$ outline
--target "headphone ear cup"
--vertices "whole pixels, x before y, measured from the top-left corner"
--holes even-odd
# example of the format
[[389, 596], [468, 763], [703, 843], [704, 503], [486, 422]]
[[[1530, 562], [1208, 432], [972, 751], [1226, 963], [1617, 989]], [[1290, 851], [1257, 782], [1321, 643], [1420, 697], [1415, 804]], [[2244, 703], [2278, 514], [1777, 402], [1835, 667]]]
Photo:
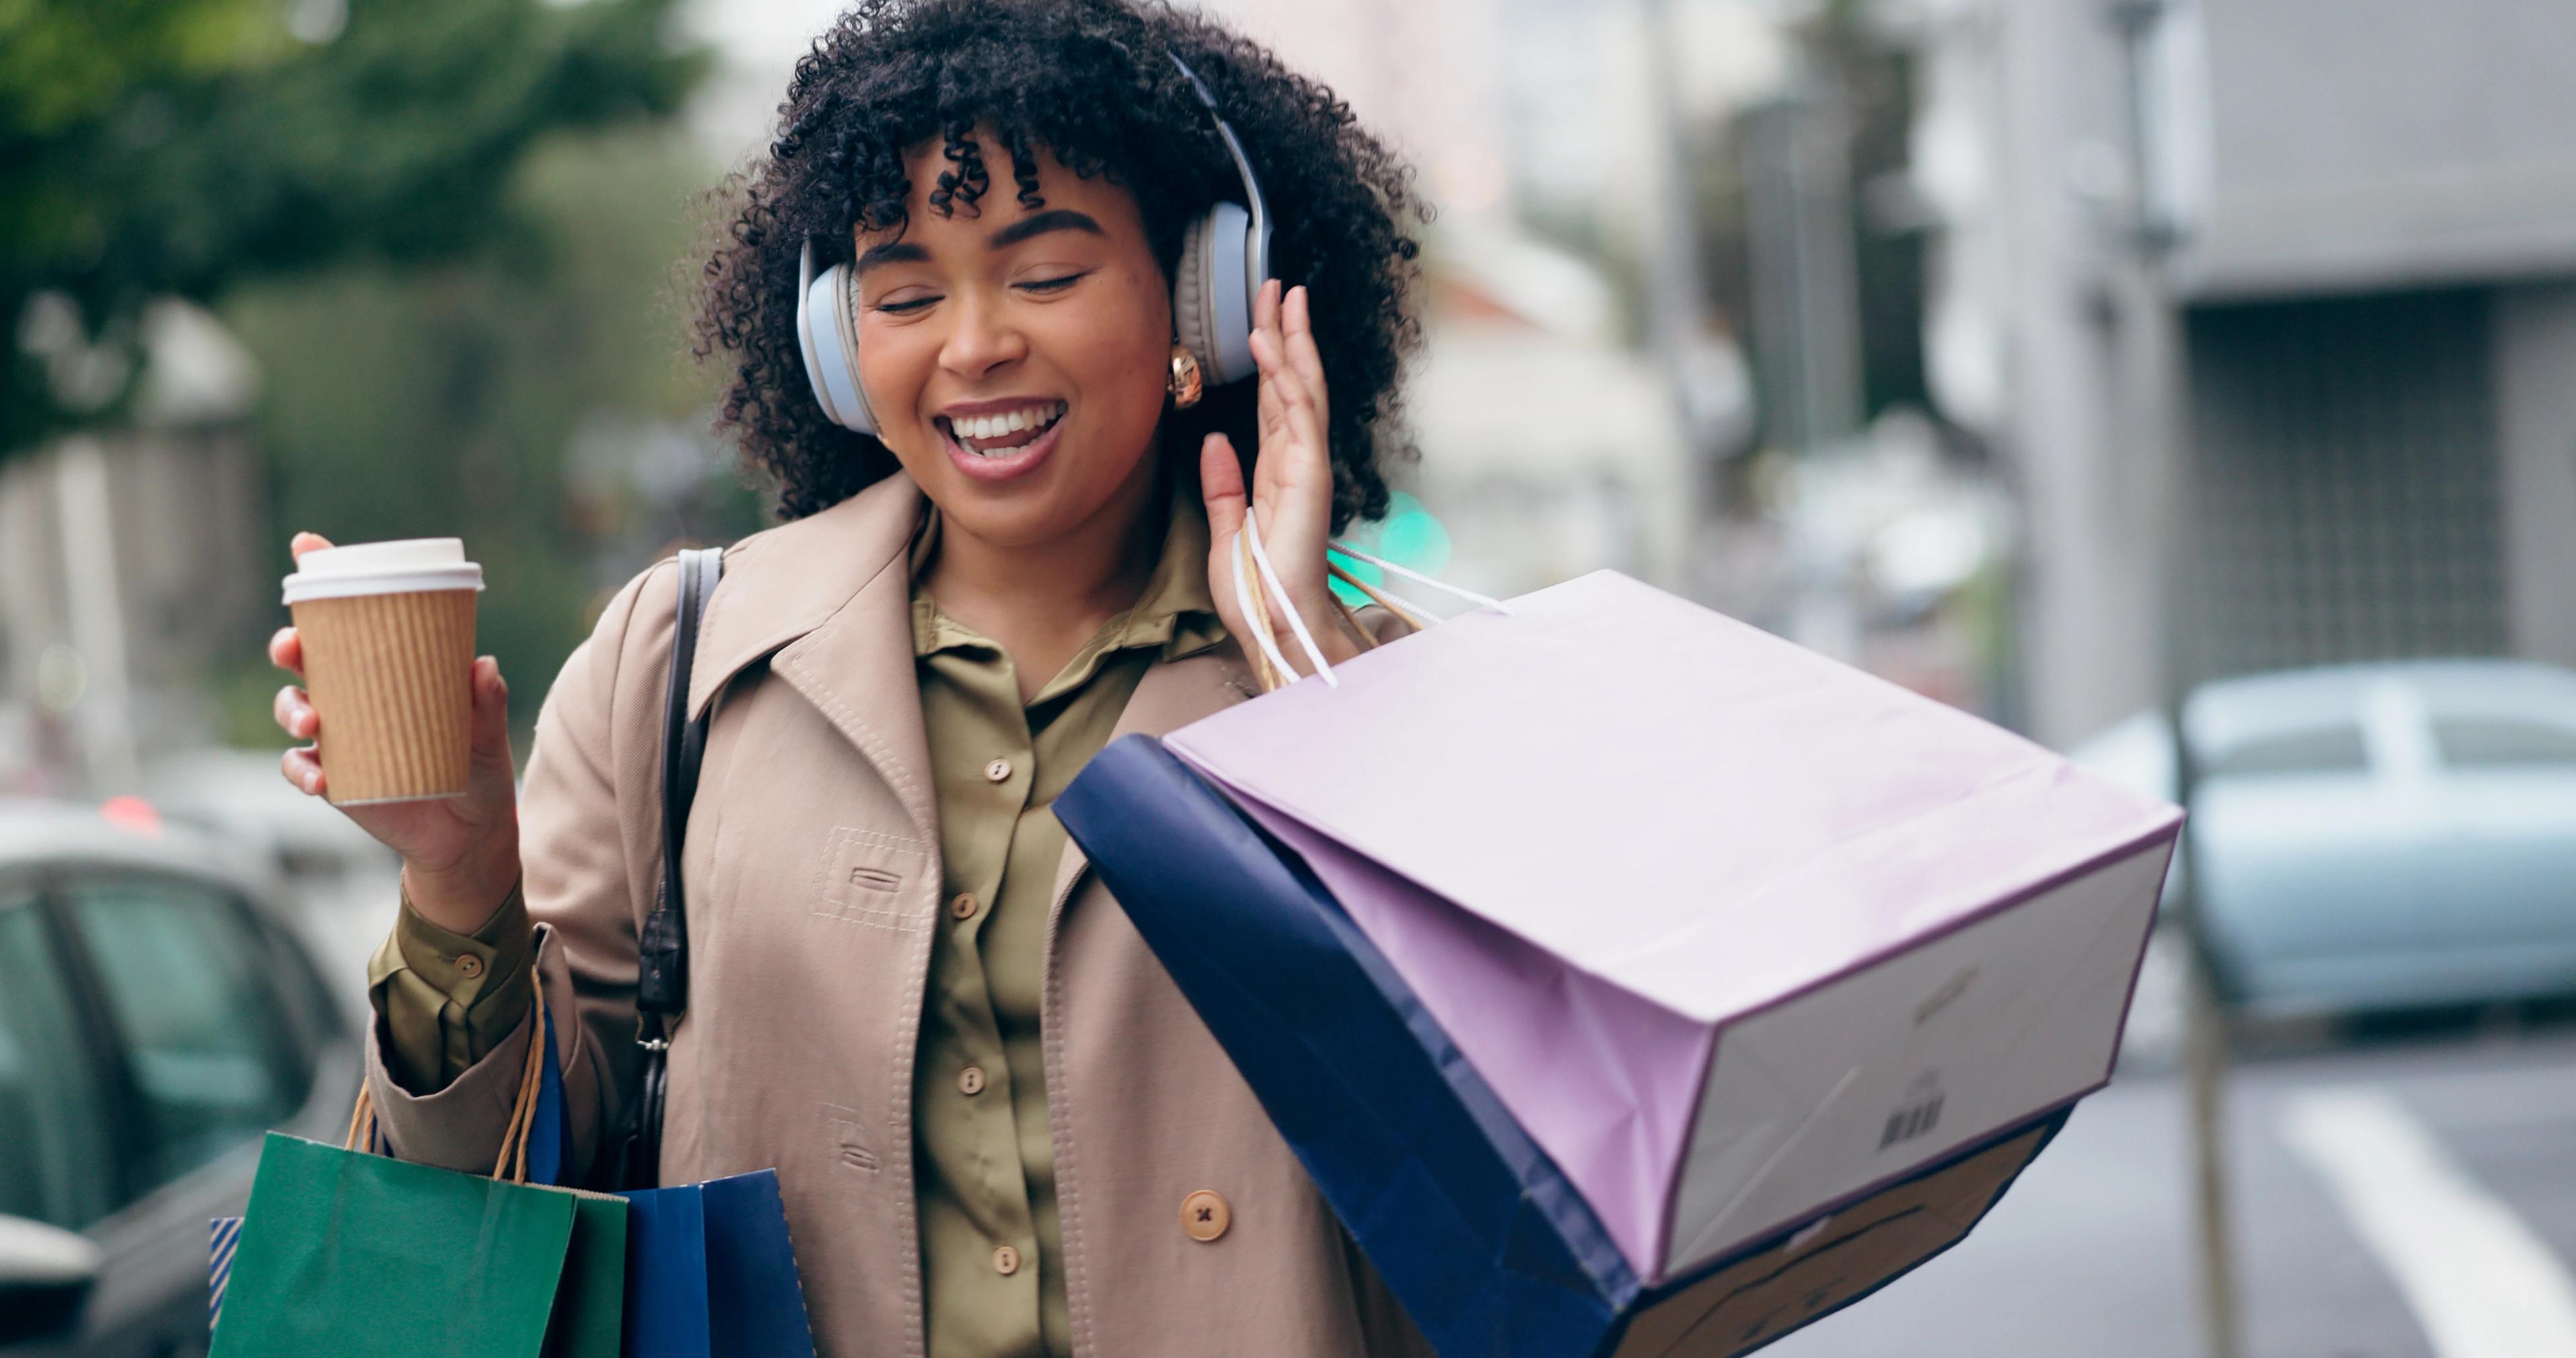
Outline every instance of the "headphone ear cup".
[[1246, 207], [1221, 200], [1204, 217], [1203, 271], [1207, 349], [1201, 353], [1203, 367], [1213, 374], [1213, 384], [1229, 383], [1253, 376], [1257, 369], [1250, 347], [1254, 302], [1262, 281], [1250, 276], [1251, 217]]
[[1216, 372], [1214, 337], [1215, 321], [1210, 305], [1212, 279], [1209, 255], [1210, 213], [1193, 218], [1185, 230], [1180, 254], [1173, 273], [1172, 310], [1177, 341], [1196, 359], [1202, 371], [1213, 377]]
[[835, 285], [833, 316], [839, 332], [849, 392], [853, 399], [845, 405], [843, 425], [858, 433], [876, 435], [879, 427], [862, 381], [860, 365], [859, 330], [857, 311], [858, 298], [854, 276], [849, 268], [837, 265], [830, 273]]
[[812, 391], [824, 415], [835, 424], [863, 434], [875, 434], [875, 424], [858, 377], [856, 330], [849, 306], [846, 266], [835, 265], [806, 284], [798, 304], [796, 320], [800, 350]]

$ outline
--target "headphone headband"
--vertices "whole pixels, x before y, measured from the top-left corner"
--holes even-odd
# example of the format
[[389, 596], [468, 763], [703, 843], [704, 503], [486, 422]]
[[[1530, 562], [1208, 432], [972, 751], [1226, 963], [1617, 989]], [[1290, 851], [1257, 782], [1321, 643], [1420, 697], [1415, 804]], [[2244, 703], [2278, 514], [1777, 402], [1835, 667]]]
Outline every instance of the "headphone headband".
[[1255, 291], [1270, 278], [1269, 259], [1270, 224], [1265, 199], [1238, 135], [1225, 118], [1210, 89], [1178, 53], [1166, 53], [1175, 67], [1179, 70], [1208, 111], [1237, 170], [1246, 195], [1250, 215], [1246, 267], [1248, 291]]

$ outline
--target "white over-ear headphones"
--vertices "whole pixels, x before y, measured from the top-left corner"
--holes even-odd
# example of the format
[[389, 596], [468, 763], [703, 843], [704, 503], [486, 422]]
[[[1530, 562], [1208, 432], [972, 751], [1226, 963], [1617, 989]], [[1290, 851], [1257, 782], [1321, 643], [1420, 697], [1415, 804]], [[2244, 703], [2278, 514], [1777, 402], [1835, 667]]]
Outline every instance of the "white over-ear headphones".
[[[1250, 376], [1256, 371], [1249, 343], [1254, 302], [1269, 277], [1270, 226], [1265, 200], [1238, 136], [1223, 117], [1211, 92], [1176, 53], [1170, 57], [1206, 106], [1240, 176], [1249, 207], [1222, 200], [1188, 224], [1174, 275], [1172, 304], [1178, 338], [1216, 386]], [[856, 293], [849, 265], [835, 264], [816, 276], [810, 238], [801, 249], [796, 322], [801, 352], [811, 387], [827, 419], [858, 433], [875, 434], [879, 426], [859, 377]]]

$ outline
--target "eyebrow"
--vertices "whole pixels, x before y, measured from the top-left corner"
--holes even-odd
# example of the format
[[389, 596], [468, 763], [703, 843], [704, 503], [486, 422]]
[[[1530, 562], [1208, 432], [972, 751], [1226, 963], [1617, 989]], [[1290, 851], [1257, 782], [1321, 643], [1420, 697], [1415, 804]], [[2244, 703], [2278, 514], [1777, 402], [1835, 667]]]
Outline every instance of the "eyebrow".
[[[1096, 220], [1083, 212], [1067, 208], [1055, 208], [1036, 213], [996, 232], [988, 241], [988, 249], [997, 250], [1008, 248], [1040, 235], [1063, 230], [1081, 231], [1104, 238], [1107, 234]], [[881, 265], [928, 262], [929, 254], [919, 243], [898, 240], [871, 247], [860, 254], [852, 267], [854, 279]]]
[[928, 253], [923, 246], [913, 242], [896, 241], [870, 247], [859, 255], [852, 268], [852, 279], [862, 276], [877, 266], [886, 264], [927, 262]]
[[988, 242], [988, 248], [996, 250], [1007, 248], [1042, 234], [1064, 230], [1082, 231], [1097, 236], [1106, 236], [1105, 232], [1096, 220], [1082, 212], [1067, 208], [1054, 208], [1036, 213], [996, 232]]

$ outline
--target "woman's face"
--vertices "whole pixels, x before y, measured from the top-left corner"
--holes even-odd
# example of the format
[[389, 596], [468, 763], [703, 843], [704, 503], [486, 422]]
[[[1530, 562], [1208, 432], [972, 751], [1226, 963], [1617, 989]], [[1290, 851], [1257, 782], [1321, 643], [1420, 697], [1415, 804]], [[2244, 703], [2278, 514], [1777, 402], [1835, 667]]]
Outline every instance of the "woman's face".
[[1121, 499], [1150, 489], [1154, 471], [1149, 456], [1163, 404], [1172, 330], [1168, 287], [1131, 194], [1102, 177], [1082, 178], [1043, 153], [1036, 164], [1041, 208], [1021, 205], [1004, 148], [979, 134], [991, 181], [979, 203], [944, 216], [930, 209], [926, 197], [947, 165], [936, 139], [909, 158], [909, 221], [901, 233], [860, 231], [856, 236], [860, 371], [885, 444], [953, 526], [997, 546], [1032, 546], [1063, 538]]

